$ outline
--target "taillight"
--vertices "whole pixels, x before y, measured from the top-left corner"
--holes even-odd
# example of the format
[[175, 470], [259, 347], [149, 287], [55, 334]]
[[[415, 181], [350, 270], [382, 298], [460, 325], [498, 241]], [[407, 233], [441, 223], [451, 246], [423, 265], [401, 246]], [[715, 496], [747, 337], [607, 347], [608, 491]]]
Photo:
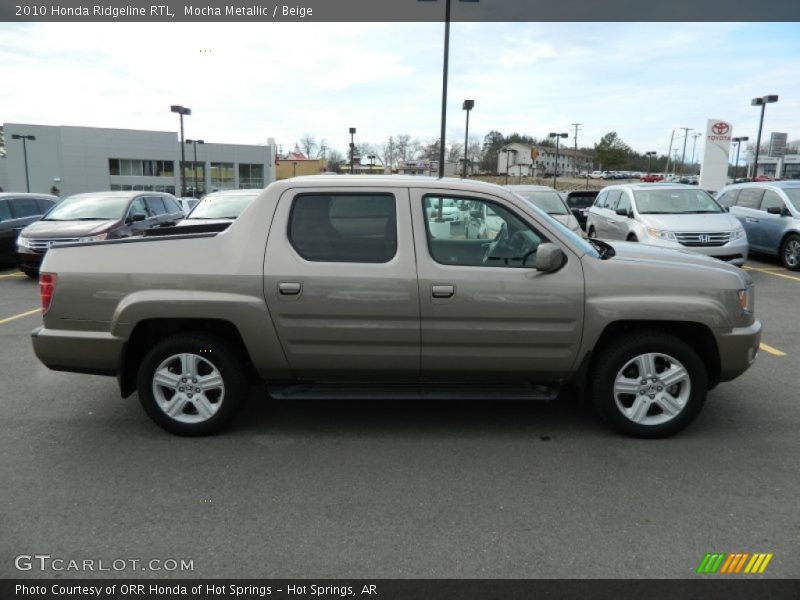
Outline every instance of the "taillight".
[[39, 279], [39, 286], [42, 308], [43, 314], [47, 313], [50, 307], [56, 284], [57, 278], [56, 274], [50, 273], [41, 273]]

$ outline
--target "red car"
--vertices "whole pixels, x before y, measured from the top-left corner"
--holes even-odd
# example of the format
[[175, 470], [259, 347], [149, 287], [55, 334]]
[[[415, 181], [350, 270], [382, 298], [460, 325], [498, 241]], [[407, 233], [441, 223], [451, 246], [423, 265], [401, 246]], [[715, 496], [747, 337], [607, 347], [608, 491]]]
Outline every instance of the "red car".
[[659, 174], [649, 174], [642, 176], [640, 179], [641, 182], [651, 182], [649, 183], [662, 181], [665, 178], [661, 175]]

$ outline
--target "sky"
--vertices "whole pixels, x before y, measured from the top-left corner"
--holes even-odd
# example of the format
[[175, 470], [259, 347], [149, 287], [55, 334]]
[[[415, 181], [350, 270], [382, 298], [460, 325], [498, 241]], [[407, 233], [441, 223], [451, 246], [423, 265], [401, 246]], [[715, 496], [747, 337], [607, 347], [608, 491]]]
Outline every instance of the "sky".
[[[351, 127], [357, 127], [356, 141], [380, 145], [392, 135], [408, 134], [426, 143], [439, 137], [442, 82], [443, 23], [0, 23], [0, 122], [178, 131], [178, 117], [168, 110], [173, 103], [190, 107], [194, 113], [186, 119], [186, 136], [209, 142], [259, 144], [274, 137], [285, 152], [308, 133], [345, 153]], [[611, 130], [637, 151], [667, 152], [672, 130], [687, 126], [703, 132], [708, 118], [731, 121], [734, 135], [755, 138], [759, 111], [749, 103], [752, 97], [778, 93], [780, 101], [767, 107], [764, 132], [787, 132], [790, 140], [800, 139], [800, 23], [452, 23], [451, 28], [447, 140], [464, 141], [463, 99], [475, 99], [469, 133], [482, 139], [490, 130], [544, 137], [550, 132], [570, 132], [569, 146], [573, 144], [571, 123], [581, 123], [578, 145], [592, 145]]]

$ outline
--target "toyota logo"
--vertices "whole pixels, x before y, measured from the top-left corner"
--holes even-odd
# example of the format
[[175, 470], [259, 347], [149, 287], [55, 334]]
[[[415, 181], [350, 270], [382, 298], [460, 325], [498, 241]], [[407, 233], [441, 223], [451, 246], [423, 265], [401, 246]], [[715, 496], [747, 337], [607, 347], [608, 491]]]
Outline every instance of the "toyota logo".
[[699, 241], [702, 243], [709, 243], [711, 238], [710, 235], [699, 235]]
[[712, 125], [712, 130], [714, 134], [719, 135], [723, 135], [729, 132], [730, 126], [726, 123], [722, 122], [718, 122]]

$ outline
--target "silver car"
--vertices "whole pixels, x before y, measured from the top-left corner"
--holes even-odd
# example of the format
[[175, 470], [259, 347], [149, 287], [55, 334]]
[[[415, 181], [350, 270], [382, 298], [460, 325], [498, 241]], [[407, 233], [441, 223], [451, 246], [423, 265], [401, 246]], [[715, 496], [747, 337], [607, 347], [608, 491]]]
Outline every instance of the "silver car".
[[740, 221], [744, 226], [749, 244], [750, 250], [778, 256], [786, 268], [792, 270], [800, 270], [800, 181], [783, 181], [779, 182], [747, 183], [728, 186], [720, 191], [717, 198], [718, 202]]
[[508, 185], [507, 188], [531, 204], [535, 206], [565, 226], [577, 235], [582, 236], [582, 230], [578, 221], [571, 211], [562, 197], [552, 188], [547, 186], [529, 185]]
[[738, 219], [731, 215], [706, 192], [694, 186], [678, 184], [654, 184], [641, 183], [605, 187], [599, 194], [587, 217], [587, 233], [590, 238], [613, 239], [637, 242], [666, 247], [687, 249], [741, 266], [746, 261], [748, 254], [748, 243], [745, 231]]

